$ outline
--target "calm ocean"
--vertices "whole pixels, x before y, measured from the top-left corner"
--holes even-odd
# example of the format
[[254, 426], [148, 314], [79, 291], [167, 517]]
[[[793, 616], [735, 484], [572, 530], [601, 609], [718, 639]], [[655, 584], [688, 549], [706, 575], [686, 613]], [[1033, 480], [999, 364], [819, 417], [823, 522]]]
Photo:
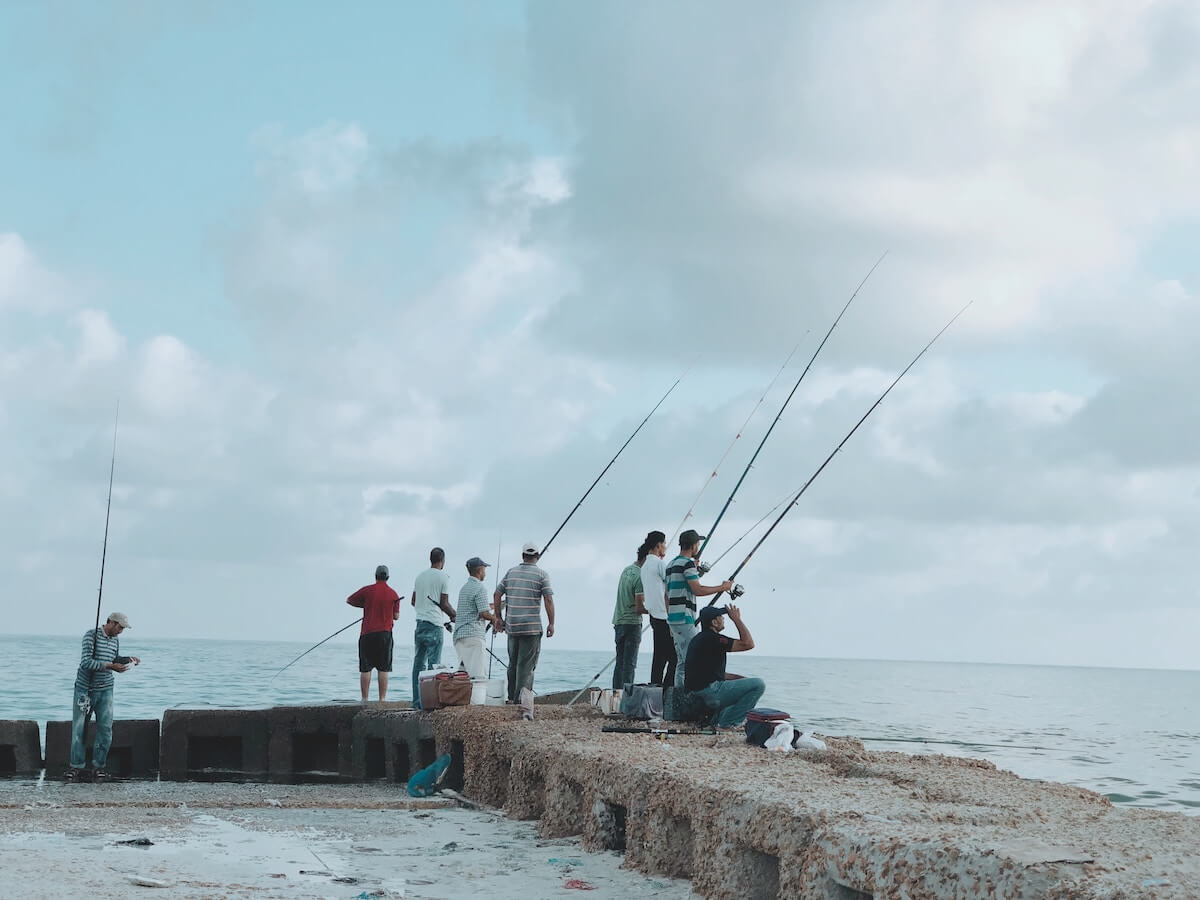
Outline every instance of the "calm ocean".
[[[983, 757], [1026, 778], [1052, 780], [1081, 786], [1107, 795], [1115, 802], [1200, 815], [1200, 671], [1105, 669], [766, 657], [751, 653], [737, 659], [731, 670], [764, 678], [769, 687], [762, 703], [789, 711], [796, 722], [821, 733], [860, 736], [872, 748]], [[125, 636], [122, 651], [142, 657], [143, 665], [117, 678], [116, 709], [118, 718], [156, 718], [168, 707], [232, 707], [358, 699], [356, 643], [337, 639], [318, 648], [275, 680], [271, 676], [309, 645], [277, 642], [146, 639]], [[14, 676], [0, 688], [0, 719], [68, 719], [79, 645], [78, 638], [2, 636], [0, 650]], [[535, 685], [539, 693], [581, 687], [610, 657], [606, 653], [544, 649]], [[408, 636], [398, 631], [391, 698], [408, 699], [411, 658]], [[647, 677], [650, 657], [642, 656], [638, 677]], [[496, 643], [497, 655], [505, 657], [503, 640]], [[610, 672], [598, 683], [610, 687]]]

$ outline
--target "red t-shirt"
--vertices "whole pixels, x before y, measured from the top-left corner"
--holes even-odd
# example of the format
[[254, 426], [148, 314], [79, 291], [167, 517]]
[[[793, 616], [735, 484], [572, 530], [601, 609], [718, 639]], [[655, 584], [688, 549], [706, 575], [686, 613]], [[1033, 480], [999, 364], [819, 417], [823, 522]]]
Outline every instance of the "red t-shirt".
[[361, 634], [393, 630], [394, 619], [398, 614], [400, 606], [400, 597], [385, 581], [377, 581], [358, 590], [348, 598], [349, 604], [362, 609], [364, 613], [362, 623]]

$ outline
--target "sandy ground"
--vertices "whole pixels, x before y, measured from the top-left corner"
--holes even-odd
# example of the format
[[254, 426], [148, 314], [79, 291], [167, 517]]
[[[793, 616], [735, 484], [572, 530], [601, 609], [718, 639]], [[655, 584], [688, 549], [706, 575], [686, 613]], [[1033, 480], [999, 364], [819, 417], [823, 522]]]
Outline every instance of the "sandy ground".
[[[444, 799], [414, 800], [395, 787], [368, 785], [251, 785], [133, 782], [111, 785], [64, 785], [51, 782], [0, 781], [0, 897], [123, 897], [134, 894], [180, 897], [371, 897], [452, 898], [483, 894], [498, 900], [564, 896], [693, 898], [689, 882], [622, 870], [620, 853], [585, 853], [576, 839], [540, 840], [535, 823], [510, 821], [499, 814], [465, 808]], [[150, 845], [121, 844], [142, 839]]]

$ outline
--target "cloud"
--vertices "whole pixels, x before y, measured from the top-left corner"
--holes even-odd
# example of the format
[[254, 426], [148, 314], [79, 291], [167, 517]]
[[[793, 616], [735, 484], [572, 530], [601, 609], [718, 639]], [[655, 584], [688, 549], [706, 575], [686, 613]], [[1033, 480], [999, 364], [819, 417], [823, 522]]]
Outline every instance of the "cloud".
[[[238, 622], [245, 635], [314, 640], [342, 624], [343, 597], [386, 561], [401, 588], [439, 543], [455, 566], [475, 554], [510, 564], [521, 540], [545, 542], [681, 369], [689, 374], [580, 507], [545, 559], [560, 597], [558, 646], [605, 648], [617, 575], [647, 530], [675, 528], [784, 356], [807, 327], [813, 332], [730, 453], [688, 524], [707, 531], [836, 310], [883, 249], [891, 250], [809, 373], [719, 527], [709, 559], [750, 531], [710, 577], [731, 573], [776, 515], [753, 523], [800, 488], [934, 331], [969, 298], [977, 302], [853, 435], [739, 574], [757, 642], [765, 653], [1192, 666], [1193, 647], [1162, 623], [1197, 619], [1189, 551], [1200, 531], [1200, 413], [1190, 392], [1200, 322], [1188, 254], [1163, 251], [1197, 215], [1198, 63], [1186, 50], [1197, 14], [1184, 4], [988, 8], [924, 4], [767, 6], [751, 18], [720, 3], [614, 7], [532, 3], [523, 58], [497, 76], [537, 122], [536, 135], [393, 136], [369, 116], [260, 127], [249, 136], [255, 185], [215, 234], [224, 328], [247, 353], [209, 349], [191, 335], [133, 322], [14, 232], [0, 240], [0, 415], [32, 425], [0, 465], [0, 498], [28, 514], [5, 516], [6, 570], [21, 573], [13, 594], [42, 602], [91, 590], [116, 396], [122, 399], [111, 560], [113, 587], [144, 607], [145, 633], [224, 634], [215, 622]], [[171, 582], [177, 604], [150, 603]]]

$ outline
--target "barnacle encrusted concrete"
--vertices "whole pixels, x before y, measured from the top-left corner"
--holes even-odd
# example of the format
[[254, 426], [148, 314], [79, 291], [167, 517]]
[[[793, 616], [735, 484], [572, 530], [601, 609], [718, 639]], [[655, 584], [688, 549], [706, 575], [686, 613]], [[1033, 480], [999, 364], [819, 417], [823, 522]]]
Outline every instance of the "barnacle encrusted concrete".
[[846, 898], [939, 897], [1200, 897], [1200, 820], [1173, 813], [1114, 807], [1106, 798], [1080, 788], [1023, 779], [982, 760], [868, 751], [855, 739], [826, 738], [827, 750], [780, 754], [749, 746], [737, 734], [673, 736], [663, 741], [646, 734], [602, 733], [603, 724], [638, 725], [605, 718], [589, 708], [539, 707], [535, 722], [522, 722], [514, 708], [467, 707], [407, 715], [432, 724], [439, 752], [455, 755], [463, 793], [520, 819], [537, 819], [543, 837], [579, 835], [588, 849], [624, 851], [626, 865], [650, 873], [690, 878], [697, 893], [710, 898], [783, 897]]

